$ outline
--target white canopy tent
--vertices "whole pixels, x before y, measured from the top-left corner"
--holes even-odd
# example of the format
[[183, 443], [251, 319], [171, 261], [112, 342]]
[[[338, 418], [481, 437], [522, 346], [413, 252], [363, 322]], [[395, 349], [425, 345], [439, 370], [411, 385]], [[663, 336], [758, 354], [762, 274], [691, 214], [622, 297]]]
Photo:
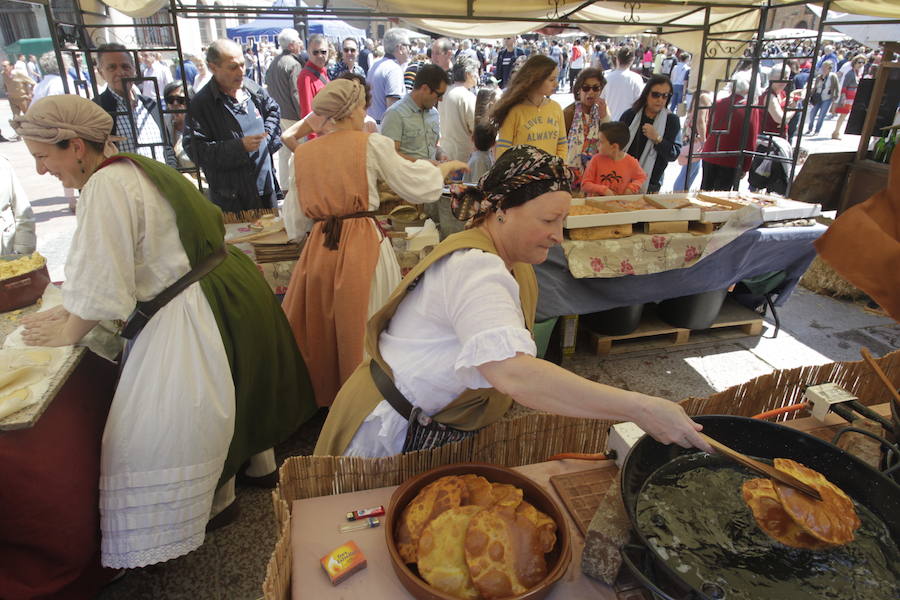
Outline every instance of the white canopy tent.
[[[765, 39], [773, 39], [777, 40], [784, 39], [815, 38], [819, 31], [809, 29], [787, 28], [772, 30], [765, 33]], [[822, 33], [822, 40], [829, 41], [842, 41], [851, 39], [849, 35], [838, 32], [826, 31]]]

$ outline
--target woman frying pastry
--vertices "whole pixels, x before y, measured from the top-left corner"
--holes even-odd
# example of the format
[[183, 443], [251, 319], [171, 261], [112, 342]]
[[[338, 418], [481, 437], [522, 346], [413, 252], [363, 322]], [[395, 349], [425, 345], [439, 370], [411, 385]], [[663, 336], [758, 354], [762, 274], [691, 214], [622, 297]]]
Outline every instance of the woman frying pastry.
[[263, 477], [275, 469], [271, 447], [287, 437], [316, 410], [305, 368], [283, 312], [253, 263], [237, 249], [225, 250], [222, 214], [185, 178], [168, 166], [133, 154], [117, 154], [111, 140], [112, 118], [98, 105], [72, 94], [42, 98], [13, 121], [17, 133], [24, 139], [40, 174], [52, 173], [66, 186], [81, 189], [77, 225], [66, 262], [62, 306], [29, 317], [23, 339], [32, 346], [62, 346], [76, 344], [101, 320], [127, 320], [137, 306], [149, 317], [142, 329], [131, 319], [124, 330], [131, 340], [103, 433], [100, 484], [103, 565], [118, 568], [138, 567], [175, 558], [200, 546], [210, 517], [234, 505], [234, 476], [249, 459], [248, 477]]
[[545, 261], [549, 249], [562, 241], [562, 226], [570, 208], [570, 174], [562, 159], [530, 146], [515, 146], [503, 154], [475, 188], [455, 198], [455, 215], [472, 220], [468, 230], [450, 236], [410, 272], [367, 326], [366, 351], [373, 359], [365, 361], [346, 382], [336, 398], [315, 449], [315, 455], [385, 456], [436, 446], [465, 437], [501, 418], [515, 401], [536, 410], [574, 417], [632, 420], [661, 442], [710, 449], [697, 433], [700, 429], [676, 403], [592, 382], [537, 357], [532, 333], [538, 289], [532, 265]]

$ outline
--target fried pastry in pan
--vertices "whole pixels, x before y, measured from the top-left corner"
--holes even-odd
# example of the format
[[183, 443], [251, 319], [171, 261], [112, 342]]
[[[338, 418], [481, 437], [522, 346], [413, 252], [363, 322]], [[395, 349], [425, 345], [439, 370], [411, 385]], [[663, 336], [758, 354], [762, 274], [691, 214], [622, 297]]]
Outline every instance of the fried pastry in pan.
[[861, 523], [851, 500], [843, 491], [818, 472], [790, 459], [777, 458], [773, 461], [776, 469], [789, 474], [813, 487], [820, 493], [822, 500], [817, 500], [789, 486], [774, 482], [774, 488], [785, 511], [799, 527], [816, 539], [830, 545], [841, 545], [853, 541], [855, 531]]
[[797, 525], [784, 509], [775, 491], [772, 480], [765, 478], [746, 480], [742, 487], [742, 497], [750, 509], [759, 527], [771, 538], [787, 546], [798, 548], [816, 550], [829, 546], [813, 537]]

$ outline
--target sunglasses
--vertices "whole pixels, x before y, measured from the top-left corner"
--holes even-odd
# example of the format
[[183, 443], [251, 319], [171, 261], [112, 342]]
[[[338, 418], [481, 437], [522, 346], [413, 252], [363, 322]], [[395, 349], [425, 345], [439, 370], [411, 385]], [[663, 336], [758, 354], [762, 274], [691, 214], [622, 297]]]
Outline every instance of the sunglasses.
[[445, 93], [446, 92], [439, 92], [430, 86], [428, 87], [430, 88], [432, 92], [436, 94], [438, 100], [442, 99]]
[[348, 53], [356, 53], [358, 49], [354, 48], [342, 48], [343, 52]]
[[671, 93], [665, 93], [653, 91], [651, 91], [650, 96], [655, 99], [663, 98], [667, 99], [667, 100], [671, 98], [673, 94]]
[[586, 85], [582, 85], [581, 87], [581, 91], [584, 92], [588, 92], [593, 90], [595, 92], [599, 92], [603, 89], [601, 85], [592, 85], [594, 86]]
[[186, 100], [186, 96], [166, 96], [164, 101], [168, 104], [185, 104]]
[[328, 50], [315, 50], [310, 52], [313, 55], [319, 55], [324, 56], [328, 54]]

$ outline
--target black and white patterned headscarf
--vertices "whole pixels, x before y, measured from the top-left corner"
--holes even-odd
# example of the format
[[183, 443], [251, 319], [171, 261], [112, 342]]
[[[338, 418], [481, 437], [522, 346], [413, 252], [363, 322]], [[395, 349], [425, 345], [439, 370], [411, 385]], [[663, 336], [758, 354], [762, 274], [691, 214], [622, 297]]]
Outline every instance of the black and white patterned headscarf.
[[553, 191], [571, 191], [572, 173], [561, 158], [529, 145], [517, 145], [506, 151], [480, 180], [477, 187], [453, 186], [451, 190], [451, 210], [457, 219], [465, 221], [485, 216], [492, 212], [512, 208], [545, 193]]

